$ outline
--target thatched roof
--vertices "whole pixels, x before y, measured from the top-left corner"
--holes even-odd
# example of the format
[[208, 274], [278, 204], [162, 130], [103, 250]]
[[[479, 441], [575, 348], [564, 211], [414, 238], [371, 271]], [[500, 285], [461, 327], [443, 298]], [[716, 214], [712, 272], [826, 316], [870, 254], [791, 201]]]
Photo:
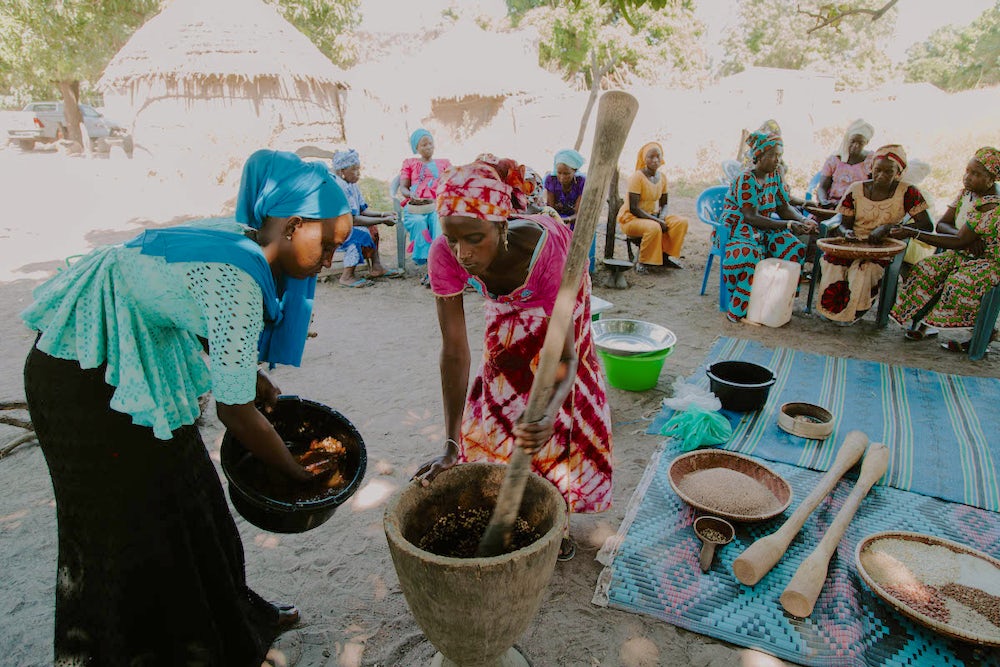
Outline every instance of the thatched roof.
[[298, 86], [348, 88], [345, 75], [300, 32], [280, 15], [274, 7], [259, 0], [173, 0], [157, 15], [140, 28], [110, 62], [98, 83], [100, 90], [128, 90], [141, 81], [160, 78], [190, 88], [234, 78], [249, 84], [264, 79], [291, 81]]
[[[438, 37], [422, 44], [411, 40], [379, 61], [353, 68], [349, 72], [354, 87], [367, 89], [380, 98], [393, 89], [408, 97], [418, 96], [435, 100], [461, 99], [467, 97], [504, 97], [521, 94], [542, 94], [565, 91], [567, 87], [560, 77], [539, 66], [537, 46], [518, 34], [485, 31], [470, 21], [460, 21]], [[414, 91], [414, 80], [420, 83]]]

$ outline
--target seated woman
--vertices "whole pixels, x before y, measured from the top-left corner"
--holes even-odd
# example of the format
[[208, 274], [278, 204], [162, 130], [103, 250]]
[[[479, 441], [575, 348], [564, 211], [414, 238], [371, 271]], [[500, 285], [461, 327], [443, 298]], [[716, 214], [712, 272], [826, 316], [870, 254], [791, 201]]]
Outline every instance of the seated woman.
[[[426, 265], [431, 242], [441, 233], [435, 205], [437, 183], [441, 173], [451, 165], [450, 160], [433, 158], [435, 146], [433, 138], [429, 131], [421, 128], [414, 131], [409, 138], [411, 149], [417, 157], [408, 158], [403, 162], [400, 173], [398, 192], [403, 198], [403, 222], [410, 239], [409, 251], [415, 264], [422, 266]], [[426, 273], [421, 279], [422, 284], [429, 285]]]
[[[852, 183], [837, 209], [842, 217], [840, 224], [827, 232], [831, 236], [844, 236], [877, 242], [884, 238], [893, 227], [900, 224], [907, 215], [912, 220], [907, 224], [922, 231], [933, 231], [933, 225], [927, 212], [927, 205], [918, 188], [899, 179], [907, 165], [905, 152], [899, 144], [880, 147], [873, 155], [872, 179]], [[885, 268], [892, 260], [843, 259], [825, 252], [820, 261], [821, 273], [819, 304], [815, 307], [818, 313], [829, 320], [851, 324], [860, 319], [876, 302]]]
[[[754, 167], [745, 171], [731, 185], [726, 197], [721, 222], [729, 226], [729, 237], [722, 263], [722, 270], [731, 294], [727, 318], [733, 322], [740, 322], [746, 315], [756, 265], [766, 257], [775, 257], [803, 264], [807, 247], [796, 236], [802, 234], [814, 234], [817, 229], [816, 223], [803, 217], [785, 198], [783, 182], [777, 170], [784, 149], [780, 136], [774, 134], [754, 133], [747, 138]], [[771, 216], [780, 215], [780, 220]]]
[[373, 281], [355, 277], [356, 267], [366, 263], [370, 265], [369, 278], [387, 277], [396, 279], [405, 273], [402, 268], [387, 269], [382, 265], [378, 249], [379, 239], [378, 225], [395, 226], [397, 215], [393, 212], [379, 212], [370, 209], [358, 185], [361, 169], [359, 154], [355, 149], [334, 152], [331, 161], [335, 180], [344, 192], [351, 209], [354, 227], [350, 236], [341, 247], [345, 253], [343, 263], [344, 268], [339, 279], [339, 286], [355, 288], [369, 286]]
[[852, 183], [867, 180], [870, 176], [874, 154], [864, 149], [874, 134], [874, 127], [860, 118], [851, 124], [846, 131], [838, 153], [829, 156], [820, 170], [822, 178], [817, 188], [816, 194], [819, 207], [827, 209], [834, 209], [846, 193]]
[[544, 185], [546, 193], [547, 205], [554, 209], [562, 220], [573, 230], [574, 227], [585, 183], [585, 176], [578, 172], [586, 160], [580, 153], [572, 149], [564, 149], [555, 154], [553, 172], [545, 177]]
[[[590, 322], [591, 279], [584, 273], [576, 297], [572, 323], [565, 338], [557, 384], [541, 422], [521, 423], [572, 239], [568, 226], [547, 215], [524, 216], [524, 197], [517, 163], [482, 154], [477, 161], [457, 168], [444, 177], [438, 202], [444, 237], [436, 240], [430, 254], [431, 279], [442, 337], [440, 364], [446, 439], [443, 454], [421, 466], [416, 475], [428, 480], [460, 461], [506, 462], [516, 446], [533, 454], [532, 468], [559, 488], [570, 512], [602, 512], [610, 508], [612, 497], [612, 442], [610, 412], [602, 372], [596, 357]], [[467, 285], [472, 285], [485, 301], [485, 349], [478, 372], [470, 384], [470, 353], [463, 296]], [[567, 532], [560, 549], [560, 560], [569, 560], [576, 549]]]
[[680, 269], [682, 265], [675, 259], [680, 257], [689, 222], [683, 217], [667, 215], [668, 199], [668, 189], [666, 176], [658, 171], [663, 162], [663, 148], [658, 142], [649, 142], [640, 149], [636, 161], [636, 170], [628, 180], [626, 201], [622, 205], [617, 216], [617, 222], [626, 236], [642, 238], [639, 250], [639, 262], [636, 266], [636, 272], [641, 274], [664, 267]]
[[[913, 320], [906, 337], [919, 340], [927, 335], [927, 327], [950, 328], [973, 328], [983, 296], [1000, 282], [1000, 198], [997, 186], [1000, 175], [1000, 149], [985, 146], [977, 151], [966, 167], [963, 190], [949, 211], [955, 210], [953, 218], [958, 234], [929, 233], [911, 228], [895, 228], [889, 233], [895, 238], [916, 238], [946, 251], [929, 257], [915, 264], [903, 285], [890, 317], [903, 326]], [[951, 351], [968, 352], [968, 342], [950, 341], [941, 345]]]

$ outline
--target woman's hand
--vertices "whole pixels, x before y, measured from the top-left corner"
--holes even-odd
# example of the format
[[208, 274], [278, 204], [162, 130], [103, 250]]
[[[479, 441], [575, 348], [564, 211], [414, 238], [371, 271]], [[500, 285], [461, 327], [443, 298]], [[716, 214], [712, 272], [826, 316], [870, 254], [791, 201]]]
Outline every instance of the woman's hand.
[[818, 229], [818, 226], [815, 221], [809, 220], [805, 220], [803, 221], [791, 221], [791, 223], [788, 227], [790, 232], [796, 236], [808, 234], [811, 235], [817, 233]]
[[266, 414], [270, 414], [276, 404], [278, 397], [281, 393], [280, 389], [275, 385], [267, 374], [262, 370], [258, 370], [256, 378], [256, 391], [255, 406], [260, 410]]
[[529, 455], [533, 455], [552, 438], [554, 430], [554, 421], [552, 417], [546, 416], [540, 421], [528, 423], [519, 422], [514, 425], [513, 432], [515, 439], [515, 445], [521, 448]]
[[[870, 239], [878, 241], [887, 236], [894, 239], [904, 239], [915, 238], [920, 231], [913, 228], [900, 225], [901, 226], [881, 226], [872, 232], [869, 236]], [[879, 233], [882, 229], [886, 230]]]
[[892, 226], [888, 225], [880, 225], [873, 230], [869, 235], [868, 239], [875, 243], [879, 243], [889, 235], [892, 230]]
[[842, 226], [838, 224], [837, 226], [830, 228], [827, 232], [827, 237], [846, 237], [851, 230], [845, 230]]
[[383, 223], [389, 226], [394, 226], [397, 222], [397, 214], [394, 212], [383, 212], [381, 216]]
[[412, 479], [419, 480], [423, 486], [428, 486], [438, 474], [456, 465], [458, 461], [458, 449], [453, 440], [449, 439], [446, 443], [446, 448], [445, 453], [426, 462], [419, 467]]

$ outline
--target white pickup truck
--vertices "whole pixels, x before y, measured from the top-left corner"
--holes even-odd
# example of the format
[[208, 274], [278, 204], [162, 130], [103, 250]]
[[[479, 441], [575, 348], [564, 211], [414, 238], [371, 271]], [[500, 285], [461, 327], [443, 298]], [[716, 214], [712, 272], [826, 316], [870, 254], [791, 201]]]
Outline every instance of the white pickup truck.
[[[51, 143], [67, 137], [63, 102], [32, 102], [25, 106], [14, 125], [8, 129], [8, 142], [19, 146], [22, 150], [31, 151], [37, 143]], [[113, 144], [121, 145], [130, 157], [132, 152], [132, 140], [126, 128], [104, 116], [90, 105], [79, 104], [83, 125], [92, 143], [92, 149], [96, 152], [107, 152]]]

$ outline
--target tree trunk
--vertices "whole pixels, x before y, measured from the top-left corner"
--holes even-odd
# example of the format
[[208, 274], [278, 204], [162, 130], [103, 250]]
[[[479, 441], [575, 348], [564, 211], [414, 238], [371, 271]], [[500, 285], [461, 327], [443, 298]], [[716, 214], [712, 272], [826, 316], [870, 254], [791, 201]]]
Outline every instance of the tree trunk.
[[58, 83], [62, 96], [64, 107], [64, 122], [66, 130], [66, 138], [72, 141], [78, 142], [85, 151], [90, 147], [83, 146], [83, 139], [81, 129], [82, 116], [79, 107], [79, 80], [72, 81], [59, 81]]
[[585, 133], [590, 116], [600, 90], [600, 83], [604, 73], [598, 68], [596, 53], [592, 48], [590, 55], [591, 55], [591, 90], [581, 121], [577, 138], [574, 145], [574, 150], [579, 151], [583, 143]]

